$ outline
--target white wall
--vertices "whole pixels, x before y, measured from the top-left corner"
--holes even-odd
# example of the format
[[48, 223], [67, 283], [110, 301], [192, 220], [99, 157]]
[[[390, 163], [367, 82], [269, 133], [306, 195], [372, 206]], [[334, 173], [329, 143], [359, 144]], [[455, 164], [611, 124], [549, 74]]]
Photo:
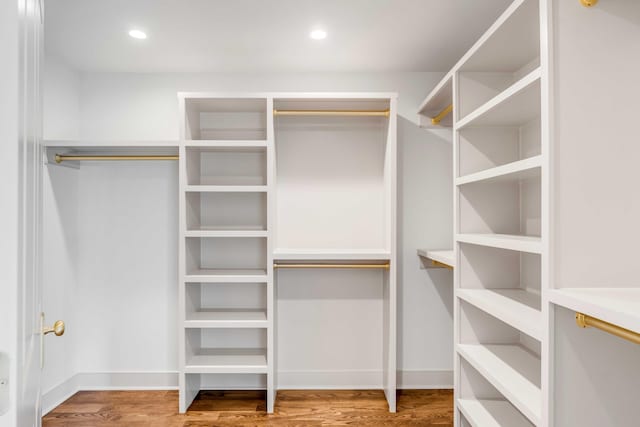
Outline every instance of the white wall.
[[[415, 250], [419, 247], [451, 247], [452, 153], [448, 133], [421, 130], [414, 125], [416, 107], [440, 77], [440, 73], [326, 74], [152, 74], [84, 73], [80, 77], [79, 137], [98, 139], [156, 139], [169, 140], [178, 138], [177, 91], [399, 91], [399, 183], [400, 284], [399, 369], [412, 374], [405, 382], [411, 386], [451, 384], [452, 342], [452, 274], [444, 270], [422, 270]], [[177, 284], [176, 265], [176, 171], [168, 164], [101, 165], [83, 164], [77, 173], [78, 185], [78, 326], [77, 333], [82, 347], [78, 351], [77, 372], [130, 372], [173, 371], [177, 369], [177, 333], [174, 326]]]

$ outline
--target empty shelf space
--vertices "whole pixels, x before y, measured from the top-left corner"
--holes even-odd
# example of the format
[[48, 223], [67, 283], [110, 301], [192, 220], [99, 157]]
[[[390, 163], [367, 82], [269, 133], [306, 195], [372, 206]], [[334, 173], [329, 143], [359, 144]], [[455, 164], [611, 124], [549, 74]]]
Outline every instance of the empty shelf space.
[[472, 427], [531, 427], [534, 425], [507, 401], [501, 400], [486, 400], [464, 399], [458, 399], [457, 404], [458, 408]]
[[472, 126], [518, 126], [531, 121], [540, 116], [540, 85], [541, 69], [537, 68], [496, 96], [485, 103], [469, 114], [457, 122], [456, 129], [461, 129]]
[[457, 289], [456, 293], [459, 298], [532, 337], [538, 340], [542, 340], [542, 329], [541, 300], [539, 295], [522, 289]]
[[459, 242], [483, 246], [505, 249], [524, 252], [539, 254], [542, 252], [542, 245], [541, 238], [536, 236], [511, 235], [501, 234], [475, 234], [469, 233], [467, 234], [457, 234], [455, 239]]
[[185, 277], [185, 282], [200, 283], [262, 283], [267, 281], [267, 272], [263, 269], [200, 269], [189, 271]]
[[266, 185], [187, 185], [184, 191], [191, 192], [267, 192], [268, 188]]
[[491, 182], [524, 180], [540, 176], [542, 164], [542, 156], [538, 155], [533, 157], [517, 161], [489, 169], [464, 176], [456, 179], [456, 186], [478, 182]]
[[438, 268], [443, 266], [439, 264], [444, 264], [444, 265], [452, 268], [455, 267], [455, 252], [452, 250], [438, 250], [418, 249], [417, 252], [419, 256], [427, 259], [432, 261], [431, 265], [425, 267]]
[[265, 310], [229, 309], [212, 309], [208, 310], [204, 309], [196, 312], [187, 312], [184, 324], [185, 328], [264, 328], [268, 327], [267, 316]]
[[526, 349], [517, 345], [496, 345], [458, 344], [457, 349], [458, 353], [483, 376], [520, 411], [535, 424], [540, 423], [542, 399], [540, 387], [541, 371], [540, 360]]
[[267, 237], [268, 233], [265, 229], [255, 226], [257, 227], [236, 227], [232, 228], [220, 227], [202, 227], [199, 229], [192, 229], [185, 231], [185, 237]]
[[307, 261], [346, 261], [353, 260], [364, 261], [369, 260], [373, 261], [382, 260], [390, 260], [390, 252], [386, 250], [347, 250], [331, 249], [327, 250], [319, 249], [276, 249], [272, 257], [276, 260]]
[[190, 374], [221, 374], [225, 373], [248, 374], [262, 374], [267, 372], [266, 349], [202, 349], [197, 354], [187, 357], [185, 365], [185, 373]]
[[640, 288], [565, 288], [551, 291], [549, 299], [553, 303], [574, 311], [582, 313], [640, 334]]

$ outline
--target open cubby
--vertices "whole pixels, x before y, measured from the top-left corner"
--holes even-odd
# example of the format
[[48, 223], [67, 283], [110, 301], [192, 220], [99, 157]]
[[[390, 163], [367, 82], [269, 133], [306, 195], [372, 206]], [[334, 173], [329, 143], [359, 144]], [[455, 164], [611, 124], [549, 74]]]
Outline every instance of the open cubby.
[[193, 328], [185, 330], [185, 357], [186, 373], [266, 373], [267, 369], [266, 355], [267, 335], [265, 329], [257, 328], [235, 329], [211, 329]]
[[[314, 250], [335, 251], [365, 250], [381, 252], [389, 251], [390, 220], [388, 215], [390, 199], [390, 182], [393, 171], [390, 149], [387, 140], [389, 129], [389, 119], [385, 117], [339, 117], [277, 116], [276, 133], [276, 178], [277, 186], [276, 209], [276, 247], [278, 251]], [[329, 101], [310, 103], [280, 102], [278, 108], [320, 108], [384, 110], [389, 108], [389, 101], [369, 100], [361, 103], [340, 103], [336, 101]]]
[[539, 173], [524, 179], [501, 180], [496, 182], [479, 182], [461, 186], [459, 191], [460, 227], [460, 233], [489, 233], [528, 236], [541, 236], [541, 181]]
[[185, 100], [185, 139], [190, 140], [266, 140], [266, 99], [258, 98], [239, 98], [235, 99], [213, 98], [187, 98]]
[[267, 185], [267, 175], [266, 148], [255, 147], [239, 148], [227, 148], [197, 147], [187, 146], [186, 150], [187, 174], [187, 185]]
[[540, 121], [539, 115], [532, 120], [516, 127], [472, 127], [461, 129], [458, 133], [459, 140], [458, 144], [459, 150], [459, 177], [486, 170], [536, 156], [541, 154]]
[[462, 416], [461, 421], [461, 427], [503, 426], [507, 427], [533, 427], [534, 425], [473, 367], [463, 359], [460, 368], [460, 389], [458, 390], [457, 401], [458, 408]]
[[188, 283], [185, 292], [186, 325], [201, 327], [267, 327], [267, 302], [266, 287], [264, 283], [220, 283], [216, 284]]
[[267, 194], [260, 192], [186, 192], [186, 214], [187, 230], [267, 230]]
[[187, 275], [193, 275], [204, 274], [209, 271], [216, 270], [265, 270], [267, 261], [267, 239], [259, 237], [187, 237], [186, 242], [186, 269]]

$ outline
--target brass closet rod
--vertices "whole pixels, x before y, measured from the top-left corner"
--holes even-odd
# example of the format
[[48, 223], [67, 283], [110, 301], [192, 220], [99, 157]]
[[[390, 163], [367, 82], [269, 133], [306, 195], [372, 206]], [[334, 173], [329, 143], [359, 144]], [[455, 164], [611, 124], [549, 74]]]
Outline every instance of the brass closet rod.
[[597, 318], [595, 318], [585, 314], [577, 312], [575, 317], [577, 325], [582, 328], [590, 327], [594, 327], [608, 333], [640, 345], [640, 334], [613, 324], [607, 322]]
[[171, 160], [179, 160], [179, 155], [65, 155], [55, 154], [55, 162], [60, 163], [64, 161], [134, 161]]
[[390, 110], [280, 110], [274, 109], [273, 112], [274, 116], [368, 116], [389, 117], [390, 113]]
[[432, 118], [432, 121], [431, 119], [433, 125], [438, 125], [444, 117], [445, 117], [452, 112], [453, 108], [453, 104], [450, 104], [450, 105], [443, 109], [439, 114]]
[[337, 269], [341, 268], [352, 269], [390, 269], [390, 263], [380, 264], [342, 264], [332, 263], [304, 264], [282, 263], [274, 263], [273, 267], [277, 269], [280, 268], [290, 268], [294, 269], [315, 268], [332, 268]]

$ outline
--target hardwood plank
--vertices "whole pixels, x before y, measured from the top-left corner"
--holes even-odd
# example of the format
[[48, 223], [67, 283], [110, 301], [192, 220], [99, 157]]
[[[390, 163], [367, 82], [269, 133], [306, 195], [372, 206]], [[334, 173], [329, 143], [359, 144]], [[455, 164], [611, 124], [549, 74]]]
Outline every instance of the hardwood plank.
[[178, 391], [90, 391], [77, 393], [43, 418], [43, 427], [114, 426], [151, 427], [199, 427], [248, 425], [253, 426], [312, 426], [335, 425], [366, 426], [453, 426], [453, 390], [403, 390], [398, 392], [398, 413], [389, 414], [383, 392], [378, 390], [280, 390], [278, 395], [274, 414], [270, 415], [265, 412], [265, 391], [201, 391], [186, 414], [178, 414]]

